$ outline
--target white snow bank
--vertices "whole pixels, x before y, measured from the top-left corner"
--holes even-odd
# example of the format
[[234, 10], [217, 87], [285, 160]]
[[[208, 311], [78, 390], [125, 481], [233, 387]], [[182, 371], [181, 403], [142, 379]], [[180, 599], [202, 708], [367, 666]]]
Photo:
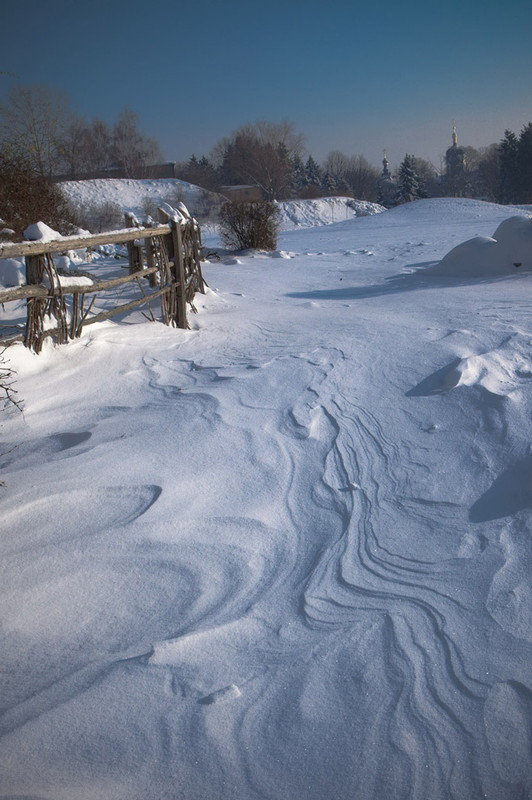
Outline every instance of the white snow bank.
[[452, 249], [431, 271], [450, 276], [470, 277], [508, 274], [532, 269], [532, 218], [514, 216], [501, 223], [492, 237], [479, 236], [461, 243]]
[[80, 181], [69, 181], [58, 184], [62, 191], [75, 205], [85, 208], [92, 206], [100, 206], [105, 203], [112, 203], [119, 206], [124, 212], [129, 211], [140, 217], [144, 215], [147, 201], [151, 201], [157, 206], [169, 201], [174, 207], [178, 198], [189, 204], [193, 205], [192, 201], [200, 197], [204, 190], [192, 184], [176, 179], [135, 180], [131, 179], [95, 179]]
[[36, 223], [29, 226], [24, 232], [24, 239], [32, 241], [40, 241], [44, 243], [63, 238], [62, 235], [41, 221]]
[[380, 213], [386, 210], [383, 206], [373, 203], [345, 197], [328, 197], [328, 198], [289, 200], [278, 203], [280, 230], [287, 230], [326, 225], [362, 216], [368, 216]]
[[493, 237], [498, 243], [500, 248], [504, 248], [505, 257], [515, 266], [530, 270], [532, 267], [532, 217], [528, 217], [514, 216], [501, 223], [496, 230]]
[[25, 284], [25, 266], [21, 260], [11, 258], [9, 259], [0, 259], [0, 285], [5, 288], [16, 287]]

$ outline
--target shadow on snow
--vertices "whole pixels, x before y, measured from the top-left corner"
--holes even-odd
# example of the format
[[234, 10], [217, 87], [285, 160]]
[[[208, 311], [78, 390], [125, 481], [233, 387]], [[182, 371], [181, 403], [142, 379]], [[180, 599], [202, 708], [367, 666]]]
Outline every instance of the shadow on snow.
[[284, 296], [298, 299], [317, 300], [357, 300], [428, 289], [449, 288], [460, 286], [467, 286], [494, 283], [505, 279], [516, 273], [496, 275], [467, 276], [463, 278], [456, 276], [445, 276], [432, 270], [439, 262], [431, 261], [409, 265], [405, 268], [413, 271], [403, 273], [386, 278], [384, 283], [365, 286], [347, 286], [336, 289], [322, 289], [288, 293]]

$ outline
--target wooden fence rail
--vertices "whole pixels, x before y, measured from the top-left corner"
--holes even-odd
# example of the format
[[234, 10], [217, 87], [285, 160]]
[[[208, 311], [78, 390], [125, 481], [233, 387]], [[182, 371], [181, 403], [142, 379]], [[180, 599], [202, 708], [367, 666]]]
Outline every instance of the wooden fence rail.
[[[126, 229], [104, 233], [66, 237], [46, 243], [36, 241], [0, 245], [0, 258], [24, 258], [26, 269], [26, 285], [0, 291], [0, 304], [26, 299], [26, 324], [24, 334], [0, 340], [0, 346], [20, 341], [36, 352], [40, 352], [45, 336], [53, 335], [59, 344], [80, 336], [84, 327], [146, 304], [155, 318], [149, 302], [160, 298], [162, 320], [165, 324], [187, 329], [187, 302], [192, 303], [196, 291], [206, 292], [201, 269], [201, 231], [196, 221], [177, 212], [173, 214], [160, 208], [161, 224], [150, 227], [140, 227], [130, 215], [126, 215]], [[94, 248], [101, 244], [128, 244], [129, 274], [120, 278], [96, 281], [86, 285], [68, 284], [68, 276], [59, 276], [52, 255], [82, 248]], [[138, 286], [142, 297], [89, 317], [97, 293], [135, 282]], [[57, 323], [55, 327], [45, 329], [45, 320], [52, 316]], [[147, 294], [140, 279], [148, 279], [150, 289], [157, 289]], [[71, 297], [71, 310], [67, 308], [66, 297]], [[95, 296], [86, 308], [86, 297]]]

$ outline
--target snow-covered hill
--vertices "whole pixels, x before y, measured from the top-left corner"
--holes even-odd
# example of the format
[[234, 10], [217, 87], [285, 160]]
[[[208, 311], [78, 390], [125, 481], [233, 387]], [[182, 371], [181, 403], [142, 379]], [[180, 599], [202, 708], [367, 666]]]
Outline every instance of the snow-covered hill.
[[[111, 203], [142, 218], [148, 204], [154, 207], [163, 202], [175, 203], [178, 198], [194, 211], [200, 206], [206, 194], [205, 190], [186, 182], [175, 179], [143, 180], [124, 179], [97, 179], [84, 181], [66, 182], [60, 184], [63, 191], [77, 207], [85, 209], [107, 203]], [[368, 216], [385, 210], [378, 204], [342, 197], [285, 201], [278, 203], [280, 225], [282, 230], [329, 224], [359, 216]]]
[[59, 184], [62, 190], [77, 207], [85, 207], [96, 206], [106, 203], [113, 203], [125, 211], [129, 211], [140, 217], [143, 215], [146, 202], [151, 201], [156, 205], [178, 197], [186, 204], [192, 205], [197, 202], [203, 191], [200, 187], [177, 179], [155, 179], [151, 180], [121, 179], [95, 179], [80, 181], [70, 181]]
[[[198, 300], [190, 331], [171, 329], [133, 312], [124, 321], [96, 323], [77, 341], [33, 355], [18, 344], [8, 351], [26, 411], [2, 415], [0, 578], [2, 589], [0, 644], [0, 796], [49, 800], [149, 800], [180, 797], [189, 800], [472, 800], [522, 800], [531, 796], [532, 620], [532, 275], [507, 262], [499, 271], [479, 269], [479, 252], [451, 251], [473, 237], [501, 238], [501, 258], [516, 252], [507, 242], [528, 241], [527, 224], [499, 225], [524, 211], [468, 200], [429, 200], [366, 217], [280, 233], [281, 259], [259, 251], [203, 266], [210, 290]], [[86, 266], [89, 271], [120, 275], [120, 261], [101, 259]]]

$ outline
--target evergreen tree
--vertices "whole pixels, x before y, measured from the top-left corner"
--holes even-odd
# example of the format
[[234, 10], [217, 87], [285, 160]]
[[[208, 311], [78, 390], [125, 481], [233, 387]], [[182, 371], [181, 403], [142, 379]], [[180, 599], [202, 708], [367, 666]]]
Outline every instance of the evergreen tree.
[[516, 201], [519, 193], [519, 142], [515, 133], [507, 129], [504, 134], [504, 138], [500, 143], [498, 147], [500, 168], [500, 194], [499, 199], [504, 203], [511, 203]]
[[413, 155], [406, 154], [404, 159], [400, 166], [399, 171], [398, 180], [399, 186], [396, 197], [396, 202], [400, 204], [412, 201], [426, 196], [421, 180], [415, 168], [415, 159]]
[[320, 187], [322, 179], [321, 170], [319, 166], [310, 154], [305, 167], [305, 169], [307, 186], [313, 186]]
[[295, 192], [298, 192], [306, 186], [306, 175], [305, 166], [302, 160], [298, 154], [295, 154], [292, 159], [292, 178]]
[[518, 202], [529, 204], [532, 203], [532, 122], [529, 122], [522, 130], [520, 136], [517, 150], [518, 172], [518, 193], [519, 197]]
[[321, 186], [324, 196], [335, 196], [337, 193], [337, 185], [333, 175], [329, 172], [325, 172], [323, 176], [322, 182]]

